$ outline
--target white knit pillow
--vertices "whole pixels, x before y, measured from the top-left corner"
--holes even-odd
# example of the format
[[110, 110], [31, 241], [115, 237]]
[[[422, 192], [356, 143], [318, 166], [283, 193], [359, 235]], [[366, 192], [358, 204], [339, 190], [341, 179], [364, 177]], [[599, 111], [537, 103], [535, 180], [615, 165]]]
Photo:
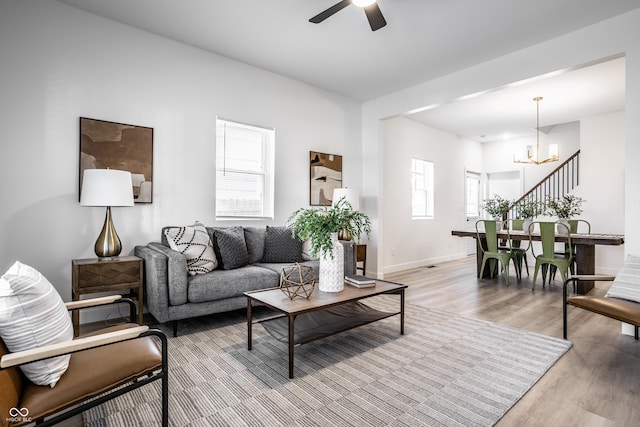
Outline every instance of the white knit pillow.
[[623, 266], [616, 276], [614, 281], [605, 296], [608, 297], [640, 302], [640, 257], [632, 255], [628, 255]]
[[[16, 352], [55, 343], [70, 341], [73, 339], [73, 326], [68, 312], [61, 298], [49, 281], [33, 268], [16, 261], [12, 267], [0, 278], [0, 334], [9, 351]], [[48, 385], [53, 388], [68, 367], [70, 356], [66, 355], [27, 364], [21, 366], [22, 371], [31, 382], [38, 385]]]
[[196, 221], [193, 226], [177, 227], [172, 227], [165, 230], [165, 235], [169, 244], [170, 248], [183, 254], [186, 260], [188, 273], [192, 275], [207, 273], [216, 269], [218, 265], [218, 261], [216, 257], [211, 239], [204, 225]]

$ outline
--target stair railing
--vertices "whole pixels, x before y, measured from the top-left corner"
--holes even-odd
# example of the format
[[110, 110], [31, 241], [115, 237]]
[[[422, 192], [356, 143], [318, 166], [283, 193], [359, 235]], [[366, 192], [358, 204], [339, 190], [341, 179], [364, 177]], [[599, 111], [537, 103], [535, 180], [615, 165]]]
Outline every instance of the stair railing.
[[571, 156], [551, 172], [544, 178], [518, 199], [515, 202], [509, 213], [509, 217], [514, 218], [519, 218], [519, 211], [518, 204], [523, 201], [539, 201], [545, 208], [548, 198], [558, 199], [568, 194], [576, 188], [579, 184], [579, 158], [580, 150], [579, 150]]

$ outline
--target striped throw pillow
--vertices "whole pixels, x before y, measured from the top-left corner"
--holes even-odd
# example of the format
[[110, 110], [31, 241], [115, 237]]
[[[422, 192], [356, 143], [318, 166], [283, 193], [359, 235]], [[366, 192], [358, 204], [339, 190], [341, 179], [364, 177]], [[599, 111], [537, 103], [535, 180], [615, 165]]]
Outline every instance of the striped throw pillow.
[[[16, 261], [12, 267], [0, 278], [0, 335], [10, 352], [16, 352], [51, 344], [73, 340], [73, 326], [68, 312], [61, 298], [49, 281], [35, 269]], [[27, 364], [21, 366], [22, 371], [29, 380], [35, 384], [53, 387], [68, 368], [70, 356], [66, 355]]]
[[177, 227], [173, 227], [165, 229], [165, 235], [171, 249], [181, 253], [185, 258], [189, 275], [204, 274], [212, 271], [216, 269], [218, 265], [218, 261], [216, 257], [211, 239], [204, 225], [197, 221], [193, 226]]
[[605, 296], [608, 297], [640, 302], [640, 257], [632, 255], [628, 255], [622, 268], [618, 273], [614, 281]]

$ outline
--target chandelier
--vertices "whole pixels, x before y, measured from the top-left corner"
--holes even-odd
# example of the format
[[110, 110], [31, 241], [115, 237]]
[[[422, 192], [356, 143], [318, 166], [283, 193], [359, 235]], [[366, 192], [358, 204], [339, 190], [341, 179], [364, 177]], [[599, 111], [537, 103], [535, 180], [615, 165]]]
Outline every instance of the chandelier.
[[514, 156], [514, 162], [517, 163], [534, 164], [538, 165], [559, 160], [558, 144], [549, 144], [549, 157], [545, 159], [541, 160], [539, 143], [540, 137], [539, 110], [539, 101], [543, 99], [542, 97], [536, 97], [532, 100], [536, 102], [537, 119], [536, 130], [536, 143], [535, 148], [531, 145], [526, 146], [525, 153], [517, 152]]

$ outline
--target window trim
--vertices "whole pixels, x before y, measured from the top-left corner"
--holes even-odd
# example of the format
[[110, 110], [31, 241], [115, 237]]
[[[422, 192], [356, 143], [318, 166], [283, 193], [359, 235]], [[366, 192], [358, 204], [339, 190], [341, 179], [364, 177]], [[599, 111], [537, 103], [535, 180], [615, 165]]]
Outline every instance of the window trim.
[[[216, 119], [216, 135], [215, 142], [216, 162], [215, 173], [216, 179], [215, 183], [214, 214], [216, 220], [257, 220], [274, 219], [275, 213], [274, 199], [275, 195], [275, 129], [268, 127], [246, 123], [217, 116]], [[220, 122], [233, 125], [239, 127], [245, 127], [261, 131], [263, 151], [264, 155], [261, 159], [262, 167], [262, 172], [258, 172], [239, 169], [227, 169], [225, 164], [223, 167], [225, 171], [234, 172], [265, 177], [263, 178], [263, 188], [262, 215], [240, 215], [218, 214], [218, 183], [217, 176], [219, 172], [217, 153], [218, 147]], [[222, 137], [225, 145], [227, 141]]]
[[[415, 220], [431, 219], [435, 219], [435, 164], [433, 161], [412, 157], [411, 162], [410, 175], [411, 173], [411, 218]], [[414, 194], [416, 190], [414, 185], [415, 181], [415, 174], [414, 167], [417, 161], [430, 166], [430, 178], [424, 173], [423, 180], [426, 187], [424, 191], [427, 200], [425, 202], [425, 215], [416, 215], [414, 211]]]

